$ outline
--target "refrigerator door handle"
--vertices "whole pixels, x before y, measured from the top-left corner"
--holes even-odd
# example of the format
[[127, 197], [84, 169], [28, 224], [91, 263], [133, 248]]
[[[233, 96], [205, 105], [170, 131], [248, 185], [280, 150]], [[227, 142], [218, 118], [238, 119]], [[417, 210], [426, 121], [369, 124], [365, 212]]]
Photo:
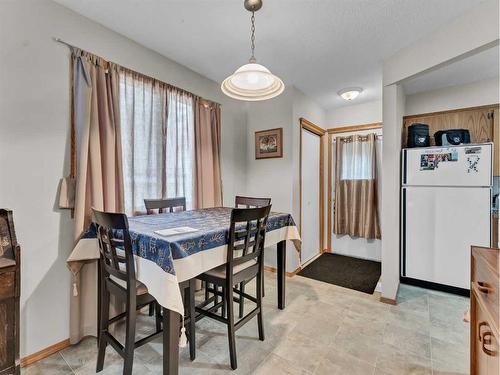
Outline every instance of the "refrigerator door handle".
[[404, 186], [407, 182], [407, 151], [405, 148], [402, 153], [402, 182]]
[[401, 208], [401, 276], [406, 276], [406, 229], [407, 219], [406, 194], [407, 193], [406, 188], [402, 187]]

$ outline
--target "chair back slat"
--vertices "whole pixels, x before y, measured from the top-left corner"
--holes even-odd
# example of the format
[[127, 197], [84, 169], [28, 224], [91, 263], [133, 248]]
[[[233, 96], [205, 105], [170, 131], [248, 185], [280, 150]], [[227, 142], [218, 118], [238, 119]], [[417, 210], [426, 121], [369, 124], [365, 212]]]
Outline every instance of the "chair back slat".
[[186, 197], [175, 197], [177, 198], [157, 199], [144, 199], [144, 203], [146, 208], [147, 214], [154, 214], [157, 209], [159, 214], [160, 213], [174, 212], [174, 209], [181, 209], [182, 212], [186, 210]]
[[235, 199], [235, 207], [238, 208], [242, 207], [247, 208], [254, 208], [267, 206], [271, 204], [271, 198], [245, 197], [247, 196], [236, 196]]
[[131, 287], [135, 288], [135, 265], [128, 225], [128, 220], [126, 214], [104, 212], [93, 209], [94, 219], [97, 229], [97, 235], [101, 257], [101, 265], [104, 277], [108, 280], [110, 275], [127, 282]]
[[228, 275], [234, 275], [234, 267], [249, 261], [255, 260], [260, 267], [263, 261], [262, 257], [265, 239], [266, 227], [271, 205], [255, 208], [236, 208], [232, 210], [231, 215], [228, 249], [227, 256], [226, 271]]

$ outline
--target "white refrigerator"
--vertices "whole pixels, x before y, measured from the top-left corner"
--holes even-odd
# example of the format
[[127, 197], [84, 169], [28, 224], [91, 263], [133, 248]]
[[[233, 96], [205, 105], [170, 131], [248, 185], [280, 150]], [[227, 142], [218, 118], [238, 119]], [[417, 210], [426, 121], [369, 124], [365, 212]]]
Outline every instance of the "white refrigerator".
[[404, 149], [402, 153], [401, 226], [401, 277], [462, 289], [470, 289], [470, 245], [489, 246], [491, 238], [491, 226], [490, 221], [492, 174], [492, 143], [454, 146]]

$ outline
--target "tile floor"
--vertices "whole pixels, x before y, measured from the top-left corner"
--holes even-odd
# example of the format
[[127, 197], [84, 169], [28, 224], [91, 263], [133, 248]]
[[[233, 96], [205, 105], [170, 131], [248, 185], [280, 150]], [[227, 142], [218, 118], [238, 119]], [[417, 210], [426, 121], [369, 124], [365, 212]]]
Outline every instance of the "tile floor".
[[[404, 285], [400, 287], [397, 307], [379, 303], [377, 295], [372, 296], [298, 276], [288, 279], [287, 300], [287, 310], [279, 311], [276, 306], [275, 274], [266, 274], [266, 294], [264, 307], [266, 341], [260, 342], [257, 337], [257, 327], [255, 319], [237, 332], [238, 370], [230, 371], [225, 326], [206, 318], [197, 323], [197, 359], [193, 362], [189, 362], [187, 349], [181, 349], [180, 374], [241, 374], [278, 375], [282, 374], [325, 375], [398, 375], [409, 374], [436, 375], [469, 374], [469, 326], [462, 322], [462, 315], [470, 301], [466, 298]], [[95, 374], [96, 340], [89, 337], [76, 346], [68, 348], [22, 370], [25, 375], [52, 374]], [[136, 351], [134, 363], [134, 374], [149, 375], [162, 374], [161, 341], [157, 339]], [[122, 359], [108, 346], [103, 375], [122, 374]], [[138, 330], [140, 334], [153, 329], [152, 318], [141, 316]]]

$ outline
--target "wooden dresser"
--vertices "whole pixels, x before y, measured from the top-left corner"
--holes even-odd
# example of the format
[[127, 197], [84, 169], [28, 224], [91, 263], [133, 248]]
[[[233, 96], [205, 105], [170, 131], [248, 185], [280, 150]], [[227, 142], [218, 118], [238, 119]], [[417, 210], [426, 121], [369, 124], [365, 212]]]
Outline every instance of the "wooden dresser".
[[17, 242], [13, 222], [12, 211], [3, 209], [0, 209], [0, 375], [20, 374], [19, 361], [19, 308], [20, 286], [20, 248]]
[[500, 283], [499, 279], [500, 259], [500, 250], [487, 248], [472, 247], [471, 272], [471, 334], [470, 339], [471, 361], [471, 375], [500, 375], [500, 329], [499, 323], [500, 305]]

